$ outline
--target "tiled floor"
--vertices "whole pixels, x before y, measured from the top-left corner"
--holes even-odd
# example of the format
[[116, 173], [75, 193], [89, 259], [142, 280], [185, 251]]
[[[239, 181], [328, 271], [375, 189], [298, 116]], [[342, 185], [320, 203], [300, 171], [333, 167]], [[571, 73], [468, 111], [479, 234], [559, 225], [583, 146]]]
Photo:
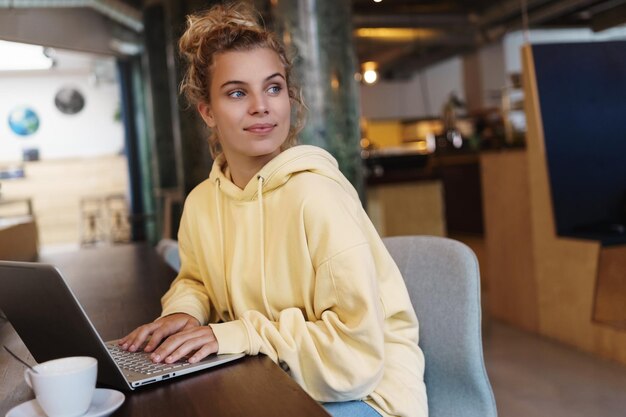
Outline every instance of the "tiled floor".
[[549, 340], [513, 328], [497, 322], [491, 321], [486, 328], [484, 334], [484, 350], [487, 369], [496, 399], [499, 417], [626, 417], [626, 367], [615, 362], [600, 359]]

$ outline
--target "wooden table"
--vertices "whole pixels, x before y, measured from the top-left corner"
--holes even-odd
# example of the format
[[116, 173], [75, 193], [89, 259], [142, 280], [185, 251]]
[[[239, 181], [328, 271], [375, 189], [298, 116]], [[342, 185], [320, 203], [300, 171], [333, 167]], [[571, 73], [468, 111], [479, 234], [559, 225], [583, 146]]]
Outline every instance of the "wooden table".
[[[292, 379], [266, 356], [250, 357], [200, 373], [145, 387], [133, 392], [125, 392], [126, 400], [120, 409], [114, 413], [115, 417], [130, 416], [163, 417], [210, 416], [248, 417], [279, 416], [329, 417], [324, 409], [301, 389]], [[176, 275], [148, 245], [129, 244], [120, 246], [86, 249], [74, 252], [43, 257], [41, 261], [58, 266], [100, 334], [106, 340], [118, 338], [142, 323], [153, 320], [160, 313], [160, 298]], [[2, 349], [0, 353], [0, 417], [4, 416], [9, 409], [34, 397], [23, 378], [23, 366], [16, 362]], [[6, 345], [20, 355], [32, 361], [27, 349], [8, 322], [0, 320], [0, 344]]]

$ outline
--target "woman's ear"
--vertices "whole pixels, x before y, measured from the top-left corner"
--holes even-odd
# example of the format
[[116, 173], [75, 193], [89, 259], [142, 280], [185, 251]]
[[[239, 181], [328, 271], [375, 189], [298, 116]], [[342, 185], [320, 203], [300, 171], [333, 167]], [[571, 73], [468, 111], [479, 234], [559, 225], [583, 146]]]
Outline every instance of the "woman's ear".
[[205, 102], [200, 102], [202, 103], [198, 103], [197, 108], [198, 112], [204, 121], [206, 125], [210, 128], [214, 128], [216, 124], [209, 104]]

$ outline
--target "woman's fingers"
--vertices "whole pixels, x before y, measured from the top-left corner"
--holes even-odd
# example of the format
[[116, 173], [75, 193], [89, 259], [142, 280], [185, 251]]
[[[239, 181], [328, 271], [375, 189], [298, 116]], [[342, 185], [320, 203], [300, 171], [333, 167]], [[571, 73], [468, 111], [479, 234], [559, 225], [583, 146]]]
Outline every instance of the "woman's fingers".
[[159, 325], [152, 332], [150, 340], [144, 348], [144, 352], [151, 352], [160, 345], [163, 340], [169, 336], [189, 327], [190, 328], [199, 326], [198, 320], [187, 314], [179, 313], [160, 318], [156, 321], [154, 323]]
[[138, 350], [145, 342], [152, 333], [159, 325], [155, 322], [140, 326], [128, 335], [122, 339], [119, 342], [122, 349], [127, 350], [134, 352]]
[[160, 344], [163, 339], [184, 329], [190, 329], [199, 326], [198, 320], [188, 314], [182, 313], [178, 313], [162, 317], [151, 323], [146, 324], [139, 327], [123, 338], [118, 343], [122, 349], [134, 352], [138, 350], [148, 341], [143, 350], [147, 352], [151, 352]]
[[167, 338], [151, 356], [153, 362], [161, 362], [172, 363], [177, 361], [193, 352], [193, 356], [190, 358], [190, 362], [196, 362], [205, 357], [218, 351], [218, 344], [212, 330], [208, 325], [203, 327], [198, 327], [178, 333]]
[[180, 324], [172, 320], [163, 320], [158, 328], [155, 329], [151, 336], [150, 340], [143, 350], [146, 352], [152, 352], [155, 348], [159, 346], [163, 339], [177, 332], [180, 327]]
[[218, 352], [218, 346], [216, 341], [214, 341], [204, 345], [191, 356], [188, 360], [189, 363], [194, 363], [198, 362], [211, 354]]

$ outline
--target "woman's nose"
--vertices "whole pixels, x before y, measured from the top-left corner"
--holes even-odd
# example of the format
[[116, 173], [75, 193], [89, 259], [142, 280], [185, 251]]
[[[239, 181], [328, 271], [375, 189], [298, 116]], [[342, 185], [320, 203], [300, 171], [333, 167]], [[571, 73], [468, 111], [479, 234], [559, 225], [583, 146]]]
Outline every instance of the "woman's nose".
[[250, 111], [251, 114], [267, 114], [269, 111], [267, 102], [267, 98], [262, 95], [253, 95], [252, 97]]

